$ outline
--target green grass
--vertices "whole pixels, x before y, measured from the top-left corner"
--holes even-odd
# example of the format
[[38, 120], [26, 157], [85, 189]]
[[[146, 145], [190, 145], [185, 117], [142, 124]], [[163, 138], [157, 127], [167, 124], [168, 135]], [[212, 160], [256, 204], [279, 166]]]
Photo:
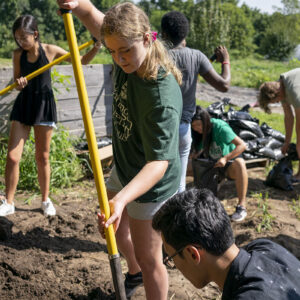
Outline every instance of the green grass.
[[[262, 56], [257, 55], [253, 55], [246, 58], [231, 58], [231, 78], [232, 76], [231, 85], [236, 86], [258, 88], [263, 82], [268, 81], [273, 81], [279, 79], [280, 74], [290, 70], [294, 68], [300, 67], [300, 61], [296, 59], [291, 60], [286, 62], [281, 62], [269, 60], [264, 59]], [[99, 52], [95, 57], [90, 63], [93, 64], [111, 64], [112, 60], [111, 56], [105, 48], [102, 48]], [[12, 62], [11, 59], [6, 59], [0, 58], [0, 66], [4, 67], [7, 66], [12, 66]], [[221, 71], [221, 63], [213, 63], [214, 67], [219, 74]], [[200, 75], [200, 81], [204, 82], [203, 78]]]
[[289, 205], [289, 206], [294, 212], [297, 218], [300, 220], [300, 198], [299, 196], [298, 200], [292, 199], [292, 204]]
[[[258, 88], [263, 82], [270, 81], [275, 81], [279, 79], [280, 74], [288, 71], [295, 68], [300, 67], [300, 61], [296, 59], [291, 60], [286, 62], [281, 62], [277, 61], [267, 60], [262, 57], [258, 55], [253, 55], [246, 58], [237, 59], [231, 58], [231, 85], [236, 86]], [[220, 73], [221, 71], [221, 63], [212, 63], [217, 72]], [[201, 82], [205, 81], [201, 78]]]
[[3, 67], [11, 67], [12, 65], [12, 59], [0, 58], [0, 66]]
[[110, 53], [108, 53], [108, 51], [104, 49], [101, 49], [99, 52], [90, 63], [91, 64], [111, 64], [112, 62], [112, 58]]
[[262, 193], [260, 193], [254, 196], [258, 201], [258, 207], [257, 211], [260, 222], [256, 227], [256, 230], [259, 234], [263, 231], [270, 231], [272, 230], [272, 226], [275, 219], [275, 217], [271, 215], [270, 211], [270, 207], [268, 201], [268, 194], [267, 192], [264, 196]]

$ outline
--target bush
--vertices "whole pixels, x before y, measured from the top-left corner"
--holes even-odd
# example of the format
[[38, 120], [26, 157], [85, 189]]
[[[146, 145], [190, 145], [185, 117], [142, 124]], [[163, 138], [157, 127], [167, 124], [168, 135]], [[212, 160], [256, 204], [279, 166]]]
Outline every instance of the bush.
[[[80, 161], [75, 152], [73, 145], [78, 142], [78, 139], [70, 136], [68, 131], [61, 126], [59, 126], [58, 130], [54, 130], [54, 131], [51, 143], [50, 158], [51, 171], [50, 190], [52, 191], [56, 188], [64, 188], [69, 187], [84, 175]], [[18, 189], [25, 190], [39, 191], [39, 185], [37, 177], [37, 173], [35, 157], [35, 146], [33, 133], [31, 133], [24, 147], [23, 155], [20, 164], [20, 177], [18, 185]], [[7, 145], [8, 137], [2, 137], [0, 141], [0, 168], [1, 174], [4, 174], [5, 170], [7, 151]], [[4, 182], [0, 183], [1, 188], [4, 188]]]
[[264, 38], [261, 43], [260, 48], [260, 52], [264, 54], [266, 54], [269, 59], [279, 60], [280, 61], [286, 59], [290, 56], [292, 52], [295, 48], [297, 44], [293, 40], [288, 38], [286, 34], [283, 32], [269, 32], [265, 34]]

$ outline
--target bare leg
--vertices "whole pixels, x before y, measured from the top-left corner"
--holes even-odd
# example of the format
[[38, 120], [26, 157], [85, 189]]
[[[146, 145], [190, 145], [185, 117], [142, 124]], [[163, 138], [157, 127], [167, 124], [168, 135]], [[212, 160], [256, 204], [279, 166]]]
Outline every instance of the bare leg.
[[6, 164], [5, 174], [6, 194], [7, 203], [12, 204], [14, 200], [14, 196], [18, 182], [19, 178], [19, 165], [21, 158], [24, 146], [29, 134], [31, 127], [24, 125], [17, 121], [12, 121], [11, 125], [9, 138], [8, 145], [8, 150]]
[[[127, 211], [128, 210], [124, 209], [119, 227], [116, 233], [116, 235], [117, 245], [119, 250], [122, 254], [126, 260], [128, 268], [128, 272], [133, 275], [141, 271], [140, 267], [137, 262], [136, 260], [133, 246], [129, 227], [129, 223]], [[112, 199], [117, 193], [118, 192], [114, 192], [107, 190], [108, 198], [108, 199]]]
[[299, 161], [298, 171], [295, 175], [294, 178], [300, 180], [300, 159]]
[[141, 268], [143, 276], [143, 280], [146, 293], [146, 298], [149, 300], [155, 299], [156, 300], [166, 300], [168, 291], [168, 274], [162, 260], [162, 240], [160, 234], [153, 230], [152, 225], [152, 220], [143, 221], [134, 219], [129, 216], [129, 222], [132, 240], [134, 246], [135, 254], [138, 263]]
[[43, 126], [37, 125], [39, 126], [34, 126], [35, 142], [36, 154], [36, 158], [38, 173], [38, 179], [42, 196], [42, 201], [46, 201], [48, 197], [49, 193], [50, 183], [50, 172], [51, 174], [49, 158], [50, 146], [52, 131], [53, 131], [52, 127], [47, 126]]
[[244, 160], [241, 158], [237, 158], [229, 167], [227, 171], [227, 174], [231, 179], [235, 180], [236, 189], [239, 202], [238, 204], [246, 208], [246, 197], [248, 185], [248, 176], [246, 166]]

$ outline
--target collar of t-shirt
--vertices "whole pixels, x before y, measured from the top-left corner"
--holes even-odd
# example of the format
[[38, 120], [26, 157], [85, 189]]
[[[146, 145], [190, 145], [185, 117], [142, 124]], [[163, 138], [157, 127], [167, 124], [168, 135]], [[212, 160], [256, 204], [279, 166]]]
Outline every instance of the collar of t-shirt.
[[251, 256], [248, 252], [241, 248], [237, 256], [232, 263], [230, 268], [226, 279], [224, 284], [223, 291], [222, 300], [232, 300], [232, 296], [233, 292], [237, 289], [239, 285], [240, 275], [244, 273], [244, 271], [248, 264], [250, 260]]

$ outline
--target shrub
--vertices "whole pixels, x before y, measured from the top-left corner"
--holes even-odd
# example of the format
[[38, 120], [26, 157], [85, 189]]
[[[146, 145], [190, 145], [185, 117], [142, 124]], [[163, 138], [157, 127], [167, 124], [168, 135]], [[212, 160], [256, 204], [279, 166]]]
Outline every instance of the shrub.
[[[77, 143], [78, 138], [72, 137], [70, 136], [68, 131], [59, 125], [58, 130], [54, 130], [54, 131], [51, 143], [50, 158], [51, 171], [50, 190], [52, 191], [56, 188], [64, 188], [69, 187], [81, 177], [84, 175], [80, 161], [75, 152], [73, 144]], [[37, 177], [37, 173], [35, 157], [35, 146], [33, 133], [31, 133], [25, 145], [20, 166], [20, 177], [17, 189], [37, 191], [39, 190], [39, 185]], [[2, 137], [0, 140], [0, 168], [1, 174], [4, 174], [5, 170], [7, 151], [7, 145], [8, 137]], [[4, 188], [4, 182], [0, 183], [1, 188]]]

